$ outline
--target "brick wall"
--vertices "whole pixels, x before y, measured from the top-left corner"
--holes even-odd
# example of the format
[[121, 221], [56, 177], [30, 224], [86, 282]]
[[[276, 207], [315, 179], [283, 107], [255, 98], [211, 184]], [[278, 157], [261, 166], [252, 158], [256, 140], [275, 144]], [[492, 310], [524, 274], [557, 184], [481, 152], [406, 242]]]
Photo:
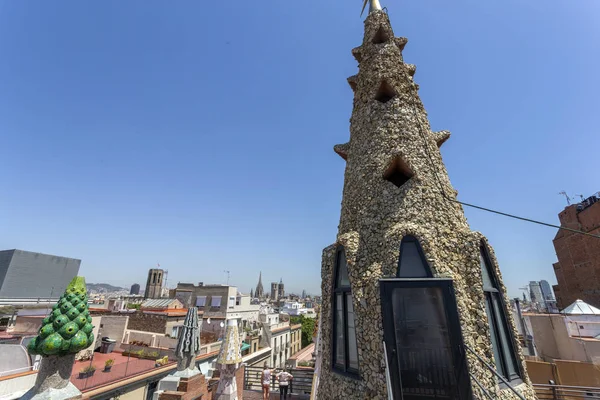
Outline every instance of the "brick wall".
[[[566, 231], [560, 230], [553, 241], [558, 260], [558, 262], [553, 265], [558, 284], [555, 291], [559, 308], [563, 309], [576, 300], [580, 299], [596, 307], [600, 307], [600, 240], [596, 238]], [[600, 201], [578, 213], [576, 212], [577, 205], [570, 205], [558, 215], [562, 226], [594, 234], [600, 234]]]
[[[191, 400], [199, 398], [201, 396], [202, 400], [212, 400], [215, 394], [217, 386], [216, 380], [212, 379], [208, 382], [202, 373], [189, 379], [183, 378], [181, 379], [177, 391], [165, 391], [160, 395], [159, 400]], [[236, 379], [238, 399], [243, 399], [244, 370], [245, 370], [243, 365], [236, 372]]]
[[245, 367], [242, 365], [236, 372], [236, 377], [237, 391], [238, 399], [243, 399], [243, 391], [244, 381]]

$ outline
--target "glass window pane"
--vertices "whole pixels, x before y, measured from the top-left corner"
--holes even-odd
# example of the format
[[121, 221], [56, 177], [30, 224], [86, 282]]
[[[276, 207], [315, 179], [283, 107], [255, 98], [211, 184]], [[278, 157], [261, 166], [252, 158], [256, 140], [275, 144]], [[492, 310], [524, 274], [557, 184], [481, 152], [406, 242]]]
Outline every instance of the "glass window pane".
[[346, 287], [351, 285], [349, 280], [345, 252], [343, 249], [338, 252], [337, 263], [337, 278], [336, 287]]
[[335, 328], [336, 335], [334, 344], [335, 350], [335, 364], [343, 368], [345, 364], [345, 340], [344, 327], [343, 304], [343, 299], [342, 294], [336, 294], [335, 306], [336, 324]]
[[352, 301], [352, 297], [350, 293], [346, 293], [347, 309], [347, 323], [348, 329], [347, 333], [348, 339], [348, 366], [353, 369], [358, 370], [358, 358], [355, 327], [355, 321]]
[[514, 348], [508, 332], [508, 328], [503, 307], [502, 306], [498, 293], [493, 293], [492, 295], [493, 303], [497, 324], [499, 328], [499, 336], [502, 350], [507, 369], [507, 378], [515, 377], [518, 376], [518, 371], [515, 359]]
[[404, 238], [401, 245], [401, 251], [399, 265], [399, 272], [398, 276], [404, 278], [409, 278], [428, 277], [428, 267], [425, 260], [422, 257], [419, 251], [416, 239], [412, 238]]
[[480, 264], [482, 272], [483, 284], [484, 290], [487, 289], [494, 289], [495, 287], [494, 282], [492, 278], [491, 271], [491, 267], [492, 266], [488, 265], [487, 259], [484, 254], [482, 249], [480, 252]]
[[220, 307], [221, 303], [221, 296], [212, 296], [211, 301], [211, 307]]
[[206, 302], [206, 296], [198, 296], [196, 302], [196, 306], [199, 307], [204, 307]]
[[403, 392], [407, 394], [419, 394], [426, 398], [426, 394], [436, 393], [441, 398], [454, 398], [458, 385], [456, 378], [454, 352], [449, 326], [446, 314], [442, 289], [438, 287], [420, 288], [395, 288], [391, 295], [396, 346], [398, 357], [398, 369]]
[[500, 352], [498, 334], [493, 315], [491, 303], [491, 296], [490, 292], [485, 294], [486, 299], [485, 303], [486, 307], [486, 312], [488, 319], [488, 324], [490, 328], [491, 341], [495, 360], [496, 370], [500, 375], [505, 375], [502, 365], [501, 353]]

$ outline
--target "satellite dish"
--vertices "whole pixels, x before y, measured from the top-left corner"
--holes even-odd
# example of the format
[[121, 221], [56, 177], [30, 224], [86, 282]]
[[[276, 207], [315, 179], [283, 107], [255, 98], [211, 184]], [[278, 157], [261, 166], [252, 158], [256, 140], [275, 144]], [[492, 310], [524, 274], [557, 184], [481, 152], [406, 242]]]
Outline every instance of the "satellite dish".
[[221, 329], [222, 328], [225, 326], [223, 322], [221, 322], [220, 325]]
[[211, 320], [209, 317], [207, 320], [208, 325], [209, 324], [211, 324]]

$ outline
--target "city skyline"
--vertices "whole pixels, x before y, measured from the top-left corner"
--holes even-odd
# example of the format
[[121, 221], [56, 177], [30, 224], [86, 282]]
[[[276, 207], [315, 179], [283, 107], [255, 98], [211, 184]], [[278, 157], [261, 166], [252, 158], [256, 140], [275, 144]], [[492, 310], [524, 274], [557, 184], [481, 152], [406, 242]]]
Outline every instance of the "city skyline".
[[[126, 285], [127, 287], [118, 285], [114, 285], [109, 282], [88, 282], [88, 285], [93, 285], [108, 284], [119, 288], [125, 291], [133, 290], [133, 286], [137, 286], [137, 291], [142, 294], [145, 290], [145, 286], [136, 282], [131, 283], [130, 285]], [[288, 290], [286, 289], [284, 298], [290, 295], [296, 295], [301, 297], [310, 296], [320, 296], [320, 287], [318, 291], [312, 292], [303, 288], [298, 290]], [[230, 283], [228, 286], [236, 287], [241, 294], [250, 295], [254, 291], [254, 287], [251, 287], [249, 291], [244, 287]], [[165, 283], [165, 287], [171, 289], [176, 288], [178, 283], [195, 283], [191, 282], [178, 281], [180, 282]], [[203, 284], [207, 286], [214, 285], [222, 285], [227, 286], [227, 282], [203, 282]], [[265, 296], [270, 296], [270, 290], [269, 293], [265, 293]], [[285, 285], [285, 279], [281, 278], [283, 282]]]
[[0, 1], [0, 127], [3, 137], [0, 253], [0, 399], [238, 400], [283, 399], [340, 400], [536, 399], [600, 395], [600, 194], [595, 163], [600, 142], [598, 104], [600, 48], [600, 4], [589, 0], [573, 4], [557, 0], [545, 2], [403, 2], [398, 0], [328, 1], [206, 4], [195, 1]]
[[[308, 6], [298, 3], [274, 3], [261, 11], [252, 3], [220, 4], [228, 19], [197, 22], [205, 7], [191, 1], [180, 7], [157, 3], [144, 6], [144, 19], [134, 4], [120, 4], [118, 13], [107, 4], [5, 2], [0, 10], [0, 50], [10, 62], [0, 64], [0, 122], [7, 150], [0, 178], [9, 187], [0, 200], [0, 249], [16, 248], [82, 259], [81, 272], [92, 282], [105, 282], [124, 287], [144, 281], [147, 270], [158, 263], [169, 272], [169, 282], [226, 282], [222, 270], [231, 270], [231, 284], [250, 289], [259, 270], [269, 274], [266, 285], [286, 271], [291, 290], [319, 291], [322, 248], [336, 236], [345, 163], [332, 152], [332, 146], [348, 139], [348, 118], [352, 109], [352, 91], [344, 79], [357, 71], [350, 51], [363, 35], [358, 11], [340, 0]], [[503, 4], [451, 4], [436, 0], [428, 5], [396, 2], [385, 5], [396, 21], [397, 35], [411, 38], [405, 60], [417, 66], [416, 78], [434, 130], [449, 129], [453, 136], [441, 152], [459, 200], [554, 224], [567, 201], [558, 192], [588, 195], [598, 190], [593, 168], [581, 168], [581, 160], [594, 159], [600, 137], [593, 132], [598, 123], [595, 98], [599, 82], [594, 69], [599, 32], [592, 2], [575, 7], [555, 1], [541, 7], [512, 0]], [[533, 279], [557, 283], [551, 265], [557, 261], [552, 242], [557, 230], [465, 208], [470, 227], [485, 234], [496, 252], [510, 297], [520, 296], [520, 288]], [[555, 78], [567, 58], [578, 72]], [[507, 73], [506, 56], [519, 61], [519, 73]], [[222, 31], [224, 22], [227, 35], [209, 40], [216, 31]], [[272, 20], [269, 33], [257, 20]], [[564, 144], [576, 135], [578, 146]], [[331, 19], [341, 23], [333, 30]]]

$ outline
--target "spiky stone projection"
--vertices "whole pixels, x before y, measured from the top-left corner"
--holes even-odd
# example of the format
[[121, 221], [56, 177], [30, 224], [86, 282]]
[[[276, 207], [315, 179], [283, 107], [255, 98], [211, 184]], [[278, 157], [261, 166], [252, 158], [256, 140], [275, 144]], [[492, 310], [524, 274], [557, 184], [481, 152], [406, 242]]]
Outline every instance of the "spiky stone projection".
[[75, 277], [68, 286], [65, 292], [54, 306], [51, 314], [44, 319], [37, 336], [28, 345], [29, 354], [38, 354], [44, 356], [74, 354], [90, 346], [94, 341], [92, 319], [89, 313], [87, 291], [84, 277]]

